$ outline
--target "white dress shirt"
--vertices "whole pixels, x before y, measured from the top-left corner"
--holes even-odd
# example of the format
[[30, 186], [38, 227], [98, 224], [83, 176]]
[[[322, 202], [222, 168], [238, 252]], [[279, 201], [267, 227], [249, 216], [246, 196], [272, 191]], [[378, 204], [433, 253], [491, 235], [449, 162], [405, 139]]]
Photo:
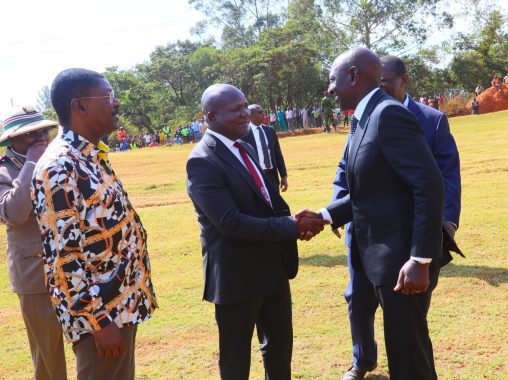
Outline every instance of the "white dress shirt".
[[[250, 176], [251, 175], [242, 157], [238, 148], [233, 145], [237, 142], [230, 139], [208, 128], [205, 132], [219, 139], [233, 154], [240, 162], [245, 168], [248, 172]], [[264, 190], [270, 199], [270, 196], [265, 183], [264, 179], [262, 175], [259, 171], [256, 165], [250, 157], [251, 156], [247, 156], [258, 175], [261, 180]], [[242, 140], [238, 140], [239, 143], [242, 143]], [[271, 203], [271, 198], [270, 201]]]
[[270, 152], [268, 148], [269, 144], [268, 145], [268, 140], [263, 129], [262, 128], [262, 124], [258, 126], [254, 125], [255, 124], [250, 123], [250, 129], [252, 130], [256, 144], [256, 147], [259, 159], [259, 163], [262, 169], [264, 170], [271, 169], [265, 167], [263, 150], [261, 145], [259, 129], [261, 130], [261, 134], [266, 143], [268, 154], [268, 159], [271, 164], [272, 162]]

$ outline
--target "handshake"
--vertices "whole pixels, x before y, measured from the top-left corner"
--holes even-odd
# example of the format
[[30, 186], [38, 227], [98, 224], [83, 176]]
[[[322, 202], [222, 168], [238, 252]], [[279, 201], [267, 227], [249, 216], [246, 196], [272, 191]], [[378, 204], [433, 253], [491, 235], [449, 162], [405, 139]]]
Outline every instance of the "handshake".
[[324, 229], [324, 225], [329, 224], [329, 222], [323, 219], [322, 215], [307, 209], [304, 209], [295, 214], [295, 219], [297, 224], [298, 234], [298, 239], [307, 241], [311, 239], [318, 234]]

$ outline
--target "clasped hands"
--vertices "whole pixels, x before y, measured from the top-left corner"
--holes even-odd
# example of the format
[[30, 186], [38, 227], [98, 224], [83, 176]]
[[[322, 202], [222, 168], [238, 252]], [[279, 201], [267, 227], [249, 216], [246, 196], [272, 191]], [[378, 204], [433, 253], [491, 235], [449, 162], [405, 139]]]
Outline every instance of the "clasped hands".
[[322, 215], [307, 209], [304, 209], [295, 214], [295, 219], [297, 224], [298, 232], [298, 239], [308, 241], [321, 232], [326, 224], [329, 224], [329, 222], [323, 219]]

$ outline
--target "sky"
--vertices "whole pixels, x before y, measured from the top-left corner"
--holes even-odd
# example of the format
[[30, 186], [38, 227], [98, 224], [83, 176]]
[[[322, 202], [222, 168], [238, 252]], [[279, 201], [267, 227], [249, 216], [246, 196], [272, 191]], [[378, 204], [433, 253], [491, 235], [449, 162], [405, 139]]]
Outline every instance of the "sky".
[[108, 66], [118, 66], [126, 69], [147, 60], [155, 47], [180, 39], [191, 38], [190, 28], [203, 19], [203, 15], [188, 5], [187, 0], [146, 0], [142, 1], [124, 0], [89, 0], [85, 1], [59, 0], [0, 0], [0, 13], [2, 17], [0, 24], [0, 116], [2, 120], [11, 107], [11, 98], [14, 105], [36, 104], [38, 92], [46, 85], [50, 86], [55, 76], [64, 69], [71, 67], [82, 67], [102, 72]]
[[[123, 69], [128, 69], [147, 60], [154, 47], [181, 39], [192, 38], [190, 29], [205, 16], [188, 5], [188, 0], [146, 0], [142, 1], [124, 0], [88, 0], [79, 2], [70, 0], [0, 0], [0, 13], [2, 17], [0, 24], [0, 121], [10, 110], [12, 105], [35, 105], [39, 91], [45, 86], [50, 86], [55, 76], [64, 69], [71, 67], [82, 67], [102, 72], [108, 66], [117, 66]], [[430, 43], [435, 44], [450, 38], [451, 32], [443, 33], [431, 33]], [[467, 23], [457, 20], [455, 30], [467, 31]], [[499, 0], [500, 7], [508, 14], [508, 0]], [[453, 5], [462, 0], [449, 0]]]

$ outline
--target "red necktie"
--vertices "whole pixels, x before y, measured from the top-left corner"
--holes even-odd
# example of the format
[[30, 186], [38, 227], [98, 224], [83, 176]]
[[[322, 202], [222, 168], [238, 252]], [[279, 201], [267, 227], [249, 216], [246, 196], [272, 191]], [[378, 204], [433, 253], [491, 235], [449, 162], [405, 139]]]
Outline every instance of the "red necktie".
[[254, 166], [249, 158], [247, 153], [244, 147], [239, 143], [235, 141], [234, 145], [239, 151], [243, 161], [245, 164], [248, 170], [255, 182], [261, 193], [270, 207], [273, 208], [267, 189], [264, 187], [263, 183]]

